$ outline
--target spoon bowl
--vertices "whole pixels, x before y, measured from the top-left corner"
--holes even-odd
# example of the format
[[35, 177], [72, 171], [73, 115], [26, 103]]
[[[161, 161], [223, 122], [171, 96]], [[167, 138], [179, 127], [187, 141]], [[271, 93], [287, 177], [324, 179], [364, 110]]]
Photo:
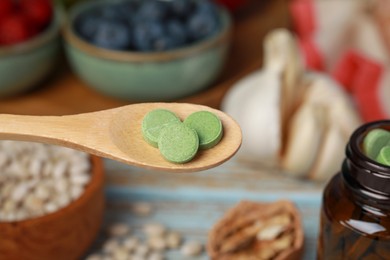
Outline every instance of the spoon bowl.
[[[33, 141], [64, 146], [139, 167], [172, 172], [192, 172], [205, 170], [221, 164], [233, 156], [239, 149], [242, 139], [241, 130], [237, 123], [228, 115], [218, 110], [206, 106], [183, 103], [139, 103], [102, 111], [66, 116], [44, 116], [0, 115], [0, 139], [27, 141]], [[143, 138], [141, 128], [143, 118], [146, 114], [155, 109], [167, 109], [177, 114], [183, 120], [193, 112], [204, 110], [212, 112], [219, 117], [223, 124], [224, 135], [219, 144], [209, 150], [200, 150], [193, 160], [184, 164], [177, 164], [166, 161], [160, 154], [159, 150], [148, 144]]]

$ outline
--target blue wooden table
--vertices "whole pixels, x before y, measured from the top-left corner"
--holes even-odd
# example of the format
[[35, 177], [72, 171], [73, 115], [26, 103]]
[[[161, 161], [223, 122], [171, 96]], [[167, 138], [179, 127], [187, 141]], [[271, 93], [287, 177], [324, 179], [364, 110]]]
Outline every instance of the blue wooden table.
[[[296, 203], [302, 215], [305, 234], [305, 249], [303, 259], [315, 259], [321, 197], [322, 190], [324, 185], [290, 178], [276, 171], [263, 170], [244, 163], [234, 158], [228, 162], [218, 167], [203, 172], [187, 174], [179, 174], [155, 172], [128, 166], [109, 160], [105, 160], [107, 209], [104, 226], [114, 222], [125, 222], [134, 227], [135, 232], [139, 231], [144, 223], [156, 222], [164, 224], [171, 229], [176, 230], [183, 234], [186, 239], [194, 239], [206, 243], [208, 231], [218, 219], [222, 217], [225, 211], [243, 199], [258, 201], [274, 201], [280, 199], [289, 199]], [[153, 206], [154, 210], [150, 216], [142, 217], [132, 214], [131, 205], [135, 202], [148, 202]], [[168, 254], [167, 259], [184, 259], [181, 255], [175, 252]], [[208, 259], [206, 252], [202, 256], [194, 259]]]

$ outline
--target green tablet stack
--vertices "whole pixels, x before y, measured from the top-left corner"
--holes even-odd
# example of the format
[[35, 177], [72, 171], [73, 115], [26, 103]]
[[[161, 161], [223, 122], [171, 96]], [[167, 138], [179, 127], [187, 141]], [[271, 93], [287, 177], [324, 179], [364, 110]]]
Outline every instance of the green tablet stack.
[[174, 163], [185, 163], [191, 161], [195, 156], [199, 149], [209, 149], [217, 145], [222, 138], [223, 134], [223, 129], [221, 120], [215, 115], [213, 113], [206, 111], [198, 111], [188, 116], [183, 122], [171, 111], [163, 109], [157, 109], [149, 112], [144, 118], [142, 124], [142, 133], [145, 140], [153, 146], [159, 148], [161, 155], [167, 160]]
[[379, 129], [374, 129], [369, 132], [366, 136], [363, 141], [363, 148], [364, 152], [367, 156], [373, 160], [377, 161], [377, 162], [390, 167], [390, 132], [386, 130], [377, 128]]

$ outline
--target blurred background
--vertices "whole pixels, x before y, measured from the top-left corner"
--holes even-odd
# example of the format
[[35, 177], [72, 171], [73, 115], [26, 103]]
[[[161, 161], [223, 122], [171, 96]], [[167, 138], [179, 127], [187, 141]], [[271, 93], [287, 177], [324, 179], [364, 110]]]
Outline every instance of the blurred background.
[[[306, 243], [301, 259], [315, 259], [322, 191], [327, 181], [340, 169], [344, 156], [344, 149], [352, 132], [363, 123], [390, 118], [390, 60], [389, 5], [386, 0], [182, 0], [56, 0], [0, 0], [0, 113], [31, 115], [68, 115], [102, 110], [140, 102], [181, 102], [201, 104], [223, 110], [237, 120], [243, 130], [243, 143], [240, 152], [230, 161], [214, 169], [192, 174], [177, 174], [151, 171], [123, 165], [117, 162], [64, 151], [53, 152], [50, 148], [4, 141], [0, 146], [0, 165], [4, 173], [0, 180], [0, 259], [49, 259], [58, 250], [59, 259], [208, 259], [207, 244], [209, 231], [227, 210], [242, 200], [270, 202], [280, 199], [290, 199], [300, 210]], [[145, 225], [152, 224], [180, 233], [184, 249], [177, 245], [165, 251], [149, 244], [148, 253], [142, 253], [142, 258], [129, 258], [135, 251], [133, 238], [145, 240]], [[22, 240], [20, 231], [39, 224], [41, 229], [27, 231], [41, 243]], [[49, 201], [50, 193], [70, 195], [66, 198]], [[52, 236], [41, 235], [50, 225], [54, 226]], [[45, 188], [39, 186], [44, 178], [53, 183]], [[137, 250], [142, 250], [143, 242], [137, 242]], [[43, 156], [34, 157], [38, 149]], [[27, 201], [27, 194], [36, 194]], [[22, 173], [16, 178], [13, 171]], [[70, 232], [68, 236], [62, 237], [63, 232]], [[50, 243], [53, 237], [58, 243]]]

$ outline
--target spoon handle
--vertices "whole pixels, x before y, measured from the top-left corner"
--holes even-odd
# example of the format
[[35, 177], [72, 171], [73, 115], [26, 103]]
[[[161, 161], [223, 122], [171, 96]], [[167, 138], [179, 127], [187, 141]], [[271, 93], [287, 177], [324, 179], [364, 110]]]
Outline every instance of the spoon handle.
[[39, 142], [44, 143], [64, 146], [96, 154], [94, 147], [94, 138], [99, 138], [95, 135], [100, 131], [95, 127], [97, 118], [86, 116], [89, 114], [84, 114], [68, 116], [30, 116], [20, 115], [0, 114], [0, 139], [7, 140], [13, 140]]

